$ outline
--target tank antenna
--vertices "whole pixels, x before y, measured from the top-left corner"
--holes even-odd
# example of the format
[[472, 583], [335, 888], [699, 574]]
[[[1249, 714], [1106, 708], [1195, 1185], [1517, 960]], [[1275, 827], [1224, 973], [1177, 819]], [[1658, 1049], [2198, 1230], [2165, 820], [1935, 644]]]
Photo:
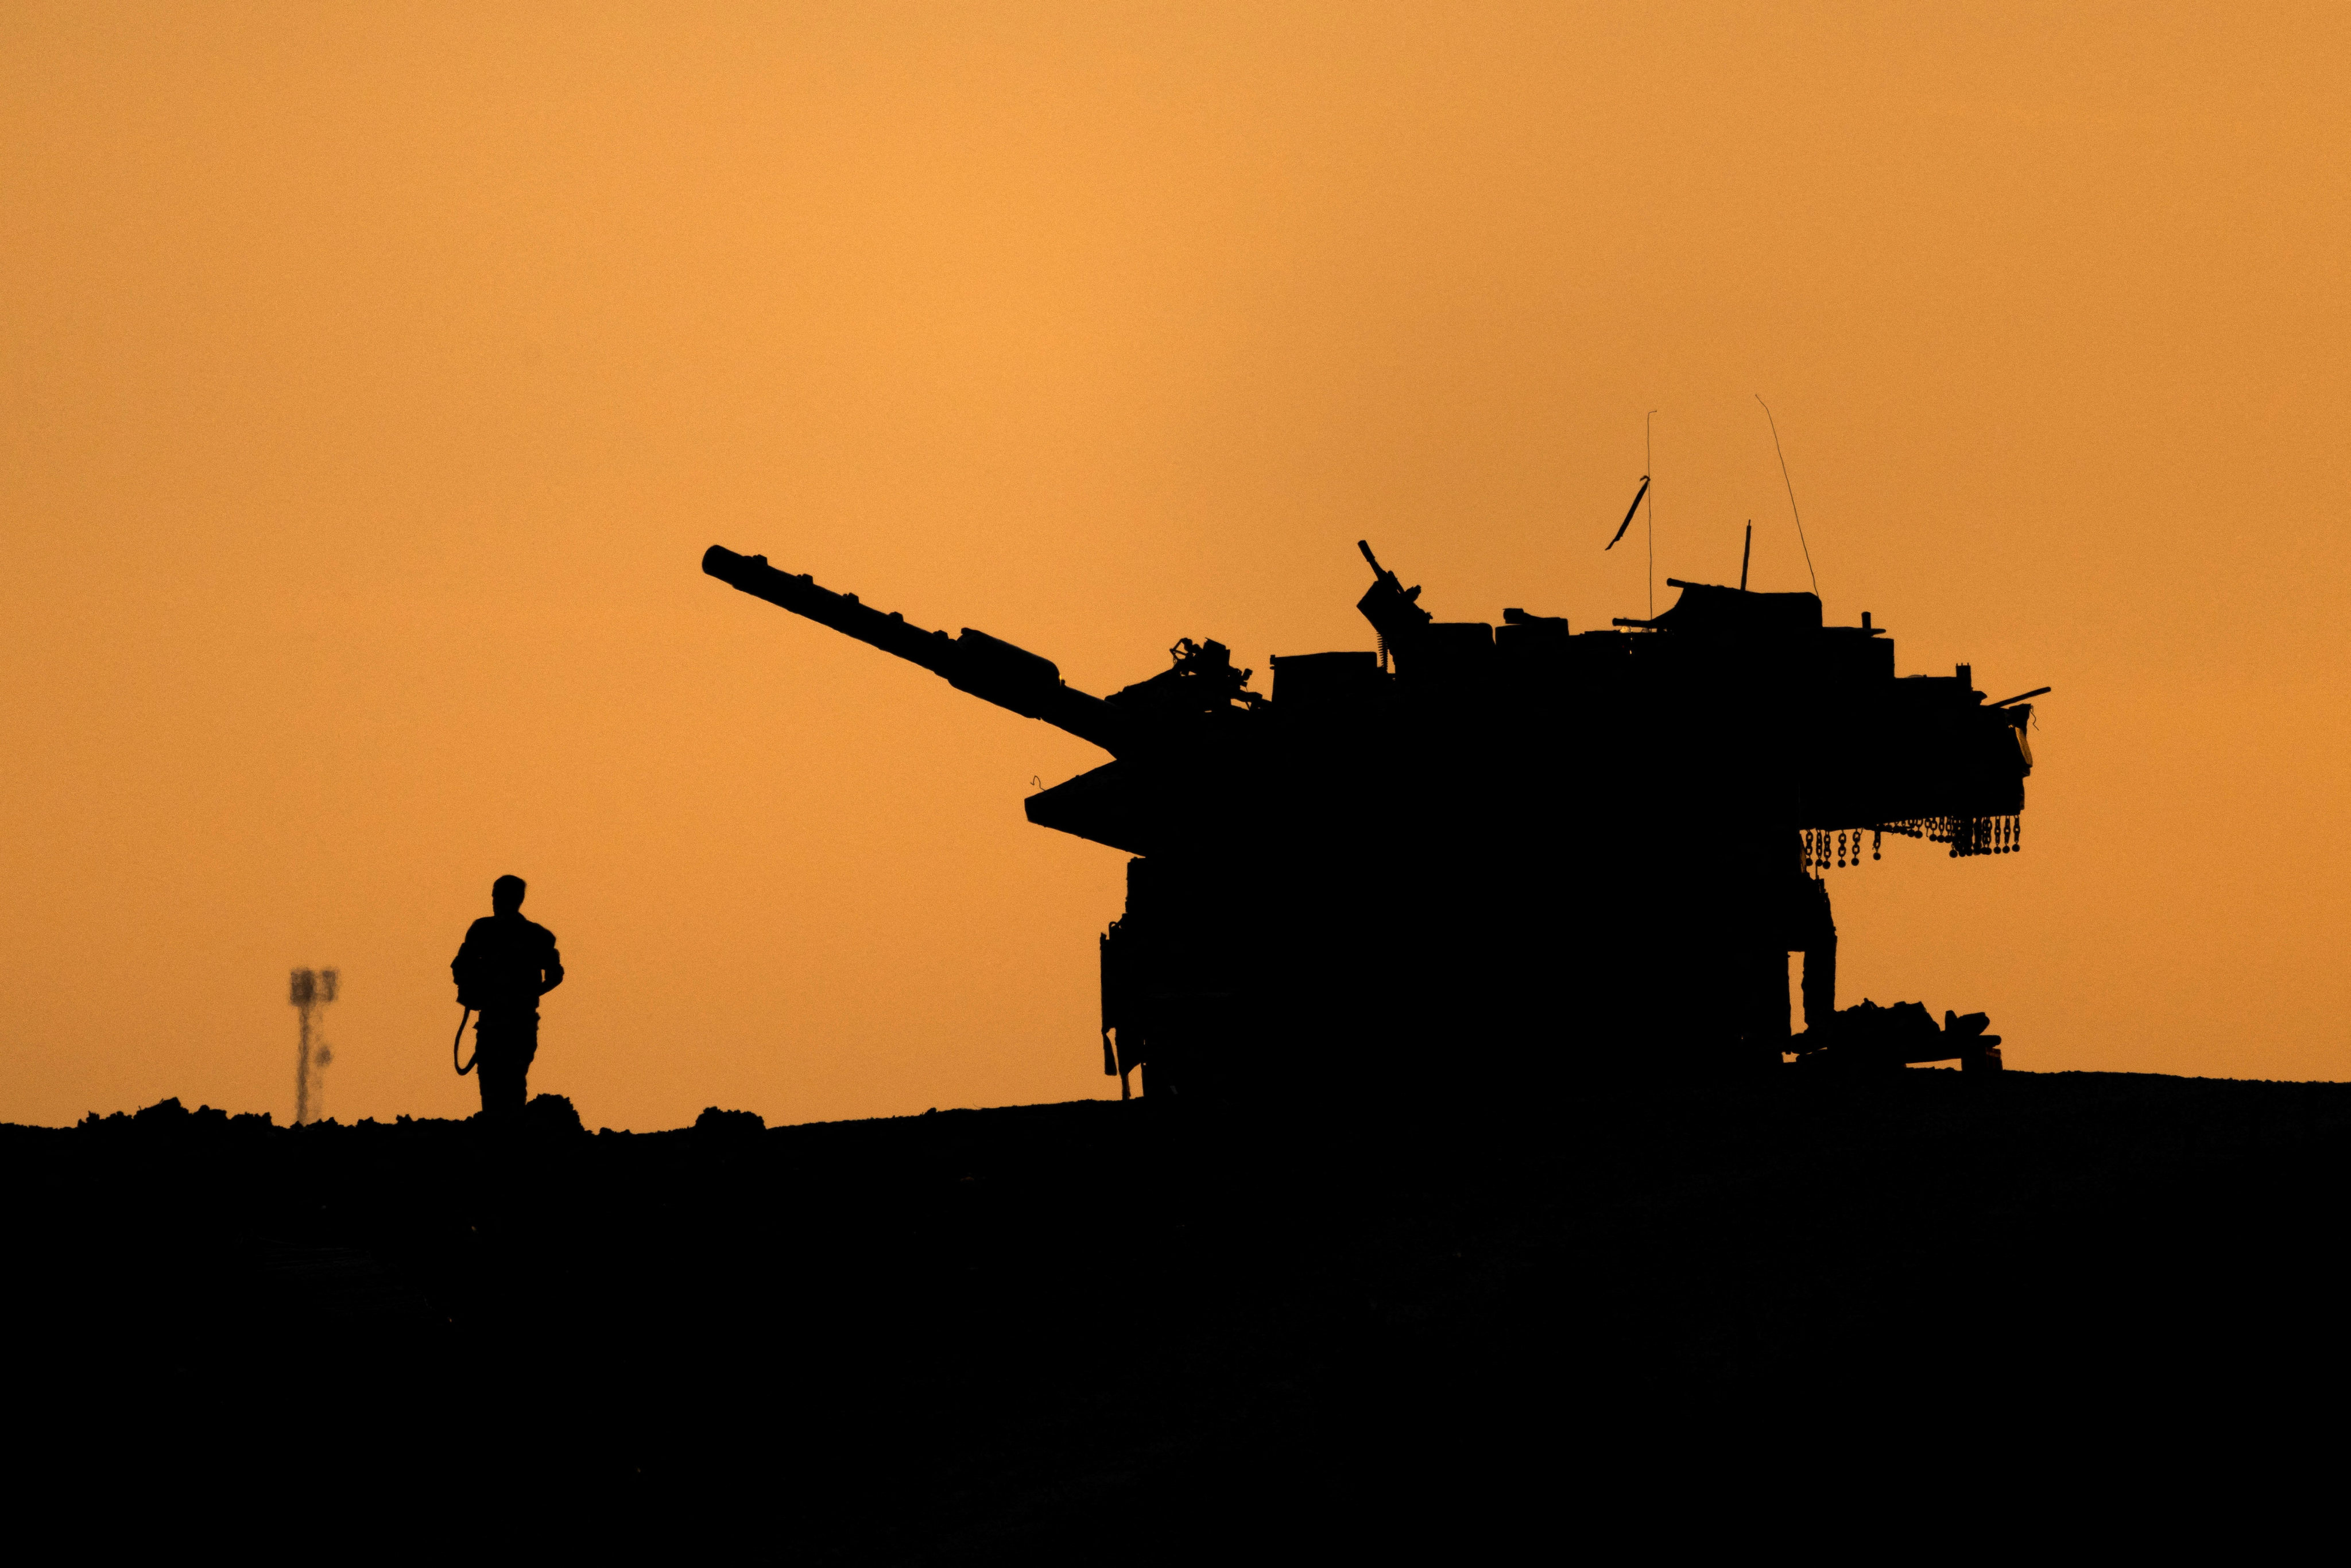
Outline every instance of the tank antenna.
[[1604, 554], [1612, 549], [1614, 544], [1619, 541], [1634, 518], [1638, 513], [1642, 500], [1649, 487], [1650, 476], [1644, 473], [1635, 497], [1618, 529], [1604, 549]]
[[1783, 473], [1783, 481], [1791, 499], [1792, 514], [1795, 521], [1816, 598], [1820, 597], [1816, 572], [1810, 558], [1808, 544], [1805, 540], [1783, 452], [1776, 429], [1776, 421], [1758, 392], [1756, 399], [1766, 413], [1774, 439], [1775, 448]]
[[[1655, 588], [1654, 496], [1645, 476], [1644, 493], [1648, 495], [1647, 539], [1648, 557], [1647, 603], [1649, 618], [1655, 619]], [[1651, 410], [1645, 417], [1645, 465], [1650, 474], [1654, 474], [1653, 444], [1650, 429], [1656, 410]]]
[[1742, 560], [1740, 585], [1740, 591], [1746, 591], [1748, 585], [1750, 561], [1751, 557], [1752, 523], [1750, 519], [1746, 525], [1745, 541], [1742, 550]]

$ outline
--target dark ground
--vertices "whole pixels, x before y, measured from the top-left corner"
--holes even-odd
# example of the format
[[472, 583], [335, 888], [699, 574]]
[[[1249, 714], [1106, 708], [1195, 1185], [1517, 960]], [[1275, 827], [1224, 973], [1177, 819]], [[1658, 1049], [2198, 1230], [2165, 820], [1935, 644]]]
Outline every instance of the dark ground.
[[308, 1506], [392, 1533], [490, 1517], [526, 1535], [757, 1532], [774, 1554], [857, 1559], [1186, 1555], [1237, 1542], [1386, 1557], [1424, 1538], [1455, 1549], [1539, 1530], [1555, 1541], [1608, 1524], [1672, 1538], [1892, 1496], [1950, 1516], [2027, 1496], [2077, 1509], [2172, 1485], [2294, 1487], [2338, 1465], [2346, 1366], [2340, 1228], [2351, 1183], [2351, 1087], [2107, 1075], [1906, 1072], [1882, 1080], [1614, 1090], [1540, 1106], [1209, 1116], [1170, 1103], [1080, 1103], [797, 1127], [534, 1137], [501, 1154], [462, 1122], [286, 1128], [157, 1111], [66, 1130], [3, 1127], [16, 1514], [287, 1521]]

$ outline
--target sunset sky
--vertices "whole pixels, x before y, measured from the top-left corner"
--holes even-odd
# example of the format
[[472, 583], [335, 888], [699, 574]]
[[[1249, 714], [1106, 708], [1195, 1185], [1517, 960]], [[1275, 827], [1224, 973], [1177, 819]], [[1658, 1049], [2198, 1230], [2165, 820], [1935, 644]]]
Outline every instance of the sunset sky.
[[500, 872], [522, 874], [572, 973], [549, 1002], [535, 1087], [572, 1096], [590, 1127], [676, 1127], [713, 1103], [786, 1122], [1101, 1095], [1094, 936], [1121, 906], [1123, 856], [1026, 824], [1020, 800], [1103, 754], [702, 576], [705, 545], [751, 551], [929, 627], [977, 627], [1043, 653], [1096, 693], [1155, 672], [1177, 637], [1220, 639], [1266, 682], [1268, 654], [1364, 647], [1362, 536], [1446, 619], [1523, 605], [1591, 628], [1646, 606], [1644, 549], [1600, 550], [1655, 452], [1656, 576], [1732, 581], [1751, 517], [1757, 587], [1810, 586], [1758, 392], [1776, 415], [1829, 618], [1889, 627], [1904, 674], [1969, 663], [1993, 697], [2043, 685], [2022, 855], [1958, 862], [1907, 840], [1833, 881], [1844, 997], [1990, 1011], [2011, 1066], [2329, 1079], [2351, 1076], [2346, 667], [2351, 666], [2350, 13], [2335, 6], [1379, 5], [0, 5], [0, 1119], [55, 1123], [160, 1099], [292, 1114], [291, 966], [340, 966], [324, 1108], [338, 1118], [468, 1113], [475, 1089], [449, 1072], [450, 955]]

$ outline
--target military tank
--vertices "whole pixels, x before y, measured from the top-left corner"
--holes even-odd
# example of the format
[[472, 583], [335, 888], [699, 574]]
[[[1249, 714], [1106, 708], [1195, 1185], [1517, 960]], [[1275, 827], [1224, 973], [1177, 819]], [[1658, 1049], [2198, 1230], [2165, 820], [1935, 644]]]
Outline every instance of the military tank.
[[[1918, 1007], [1838, 1009], [1828, 869], [1880, 857], [1886, 835], [1932, 840], [1958, 858], [2018, 851], [2034, 692], [1989, 702], [1964, 665], [1949, 675], [1899, 675], [1885, 628], [1825, 625], [1818, 597], [1667, 579], [1679, 598], [1656, 618], [1575, 631], [1565, 618], [1506, 607], [1499, 621], [1441, 621], [1360, 541], [1372, 582], [1359, 602], [1374, 647], [1274, 657], [1267, 694], [1217, 641], [1178, 640], [1167, 669], [1101, 698], [1071, 688], [1048, 659], [967, 627], [952, 638], [719, 545], [705, 552], [703, 570], [736, 588], [934, 671], [961, 691], [1090, 741], [1111, 760], [1026, 799], [1030, 822], [1127, 854], [1125, 907], [1100, 939], [1103, 1071], [1154, 1096], [1228, 1098], [1342, 1084], [1395, 1093], [1536, 1090], [1574, 1078], [1649, 1072], [1704, 1075], [1949, 1059], [1996, 1068], [1998, 1042], [1979, 1012], [1935, 1026]], [[1792, 1027], [1789, 955], [1801, 953], [1803, 1031]]]

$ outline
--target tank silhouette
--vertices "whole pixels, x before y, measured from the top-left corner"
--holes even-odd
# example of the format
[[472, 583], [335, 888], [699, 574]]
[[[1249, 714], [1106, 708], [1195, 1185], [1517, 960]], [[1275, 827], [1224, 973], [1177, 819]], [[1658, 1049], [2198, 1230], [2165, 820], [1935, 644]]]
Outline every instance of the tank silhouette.
[[[935, 671], [960, 691], [1089, 740], [1113, 760], [1027, 798], [1029, 820], [1129, 854], [1126, 907], [1100, 940], [1104, 1071], [1160, 1095], [1217, 1097], [1341, 1083], [1392, 1092], [1521, 1092], [1597, 1073], [1730, 1073], [1781, 1064], [1949, 1060], [1999, 1065], [1982, 1013], [1935, 1024], [1915, 1005], [1835, 1011], [1835, 934], [1824, 872], [1878, 857], [1885, 835], [1932, 839], [1958, 858], [2019, 849], [2033, 692], [1988, 703], [1970, 674], [1899, 677], [1883, 628], [1824, 626], [1819, 598], [1667, 579], [1680, 598], [1655, 619], [1573, 633], [1565, 618], [1505, 608], [1500, 623], [1437, 620], [1361, 542], [1374, 580], [1359, 602], [1379, 647], [1275, 657], [1269, 696], [1217, 642], [1178, 641], [1169, 668], [1103, 698], [1071, 689], [1049, 659], [968, 628], [951, 638], [718, 545], [705, 552], [703, 570], [730, 586]], [[1802, 953], [1803, 1033], [1791, 1033], [1790, 954]]]

